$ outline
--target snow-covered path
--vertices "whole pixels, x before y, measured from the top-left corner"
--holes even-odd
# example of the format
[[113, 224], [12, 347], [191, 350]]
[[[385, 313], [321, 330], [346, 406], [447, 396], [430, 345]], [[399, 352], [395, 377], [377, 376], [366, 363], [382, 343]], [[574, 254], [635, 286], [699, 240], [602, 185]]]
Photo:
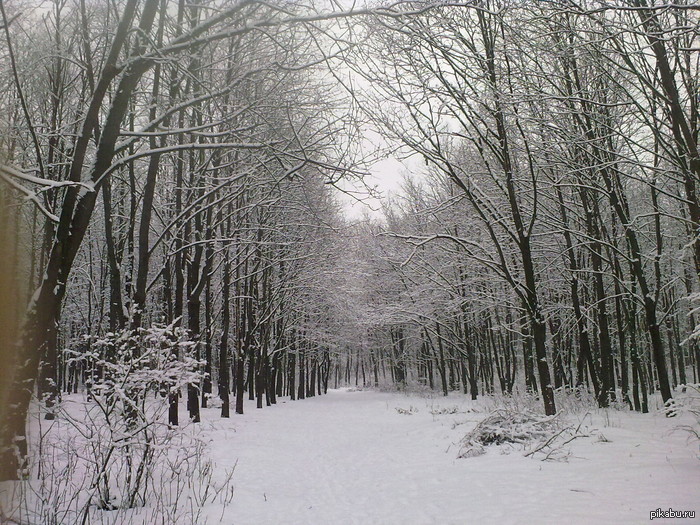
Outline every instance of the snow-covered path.
[[[492, 449], [484, 456], [457, 460], [458, 441], [484, 414], [471, 412], [472, 402], [461, 396], [428, 399], [414, 396], [368, 392], [331, 391], [328, 395], [258, 410], [247, 404], [246, 414], [224, 422], [211, 418], [212, 426], [204, 432], [212, 439], [213, 458], [220, 468], [237, 465], [234, 477], [235, 496], [221, 523], [237, 525], [291, 524], [560, 524], [564, 523], [637, 524], [649, 521], [649, 512], [655, 508], [700, 511], [700, 466], [696, 445], [687, 445], [685, 434], [668, 432], [678, 422], [655, 415], [641, 415], [613, 411], [597, 414], [585, 422], [588, 428], [601, 432], [610, 442], [598, 442], [592, 436], [572, 443], [573, 457], [567, 462], [543, 462], [523, 457], [520, 451], [504, 454]], [[435, 415], [430, 412], [456, 406], [460, 413]], [[667, 520], [671, 523], [700, 523], [696, 520]], [[415, 410], [412, 415], [401, 414], [396, 409]], [[219, 516], [210, 515], [210, 522], [218, 522]]]

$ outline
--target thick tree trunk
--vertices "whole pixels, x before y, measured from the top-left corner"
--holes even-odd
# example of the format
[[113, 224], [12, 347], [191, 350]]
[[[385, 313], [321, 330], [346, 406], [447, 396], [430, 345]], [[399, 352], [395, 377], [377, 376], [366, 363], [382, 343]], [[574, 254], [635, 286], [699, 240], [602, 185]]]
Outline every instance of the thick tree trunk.
[[[86, 233], [95, 205], [98, 191], [105, 180], [103, 176], [112, 163], [115, 146], [131, 95], [143, 73], [151, 66], [149, 62], [133, 63], [124, 70], [102, 129], [89, 178], [93, 185], [92, 191], [74, 186], [67, 189], [61, 211], [60, 220], [46, 266], [43, 279], [28, 309], [18, 349], [18, 366], [8, 408], [0, 424], [0, 449], [9, 463], [6, 472], [16, 477], [26, 458], [27, 448], [24, 426], [39, 367], [39, 360], [55, 338], [61, 311], [61, 306], [75, 257]], [[126, 5], [101, 76], [91, 100], [74, 152], [69, 175], [70, 180], [77, 183], [81, 181], [85, 157], [94, 130], [98, 125], [103, 99], [112, 81], [119, 72], [115, 67], [134, 16], [136, 1], [130, 0]], [[149, 33], [157, 8], [157, 0], [147, 0], [141, 13], [139, 28], [143, 33]], [[140, 41], [133, 54], [141, 54]]]

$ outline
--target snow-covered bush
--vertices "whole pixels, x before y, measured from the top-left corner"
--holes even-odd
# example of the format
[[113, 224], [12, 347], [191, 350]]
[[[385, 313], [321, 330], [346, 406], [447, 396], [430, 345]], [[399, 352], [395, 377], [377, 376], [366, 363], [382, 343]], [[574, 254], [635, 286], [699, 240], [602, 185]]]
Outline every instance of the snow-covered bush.
[[[580, 387], [569, 388], [563, 387], [559, 388], [554, 391], [557, 410], [562, 412], [571, 413], [579, 413], [588, 411], [598, 406], [598, 402], [594, 393], [586, 388], [582, 386]], [[609, 407], [616, 409], [621, 408], [628, 411], [628, 406], [612, 402]]]
[[414, 395], [423, 398], [433, 398], [443, 395], [431, 389], [428, 385], [412, 380], [408, 380], [402, 384], [390, 383], [380, 384], [377, 388], [378, 391], [386, 393], [395, 393], [400, 392], [409, 395]]
[[448, 407], [435, 407], [430, 409], [430, 414], [434, 416], [441, 415], [452, 415], [462, 413], [464, 413], [464, 411], [460, 409], [457, 405], [453, 405]]
[[494, 411], [476, 425], [475, 429], [466, 435], [462, 442], [466, 446], [474, 444], [486, 446], [491, 445], [500, 445], [505, 443], [520, 444], [526, 444], [538, 439], [545, 438], [558, 429], [558, 418], [554, 416], [545, 416], [529, 411], [516, 411], [503, 408]]
[[699, 445], [699, 453], [698, 457], [700, 460], [700, 384], [689, 384], [687, 385], [679, 385], [677, 394], [676, 411], [681, 415], [685, 415], [689, 416], [689, 423], [680, 424], [675, 428], [688, 433], [689, 439], [698, 441]]
[[[587, 412], [598, 405], [595, 394], [584, 387], [561, 387], [554, 390], [555, 401], [558, 412], [573, 413]], [[507, 395], [496, 393], [486, 397], [486, 408], [493, 409], [504, 407], [508, 409], [517, 411], [528, 410], [535, 412], [541, 411], [542, 402], [538, 393], [521, 390], [516, 387], [512, 394]], [[621, 403], [611, 403], [611, 407], [628, 410], [627, 406]]]
[[[168, 394], [176, 394], [184, 385], [202, 380], [201, 364], [185, 354], [192, 346], [184, 331], [170, 326], [155, 326], [135, 332], [127, 330], [91, 341], [90, 349], [80, 354], [72, 353], [70, 359], [83, 361], [86, 369], [94, 370], [87, 397], [70, 396], [59, 406], [56, 419], [46, 428], [41, 428], [31, 444], [31, 478], [5, 487], [2, 521], [35, 524], [202, 523], [199, 515], [202, 505], [216, 503], [225, 507], [232, 499], [231, 471], [225, 473], [220, 484], [213, 481], [214, 466], [207, 457], [207, 444], [197, 437], [192, 427], [169, 428], [167, 424]], [[42, 422], [37, 413], [34, 428]]]
[[540, 410], [542, 404], [538, 395], [534, 393], [515, 388], [512, 394], [495, 393], [487, 396], [481, 396], [481, 403], [485, 411], [492, 412], [502, 409], [515, 412], [536, 412]]
[[163, 421], [168, 408], [168, 394], [179, 392], [182, 386], [201, 380], [200, 363], [188, 356], [186, 350], [194, 344], [187, 339], [185, 330], [171, 326], [156, 326], [136, 331], [126, 329], [115, 334], [111, 333], [94, 341], [89, 351], [73, 357], [90, 363], [100, 373], [93, 381], [90, 390], [91, 402], [86, 408], [83, 419], [73, 422], [76, 429], [86, 424], [92, 438], [87, 440], [86, 444], [95, 460], [96, 506], [109, 510], [119, 507], [128, 508], [145, 505], [148, 482], [147, 475], [154, 460], [154, 455], [159, 445], [158, 423]]
[[472, 457], [484, 454], [487, 446], [508, 445], [515, 445], [524, 448], [526, 456], [539, 457], [544, 460], [555, 459], [561, 459], [566, 456], [566, 451], [562, 447], [574, 439], [581, 436], [579, 429], [566, 424], [560, 415], [546, 416], [528, 409], [516, 409], [505, 407], [494, 410], [460, 441], [461, 446], [457, 457], [462, 458]]

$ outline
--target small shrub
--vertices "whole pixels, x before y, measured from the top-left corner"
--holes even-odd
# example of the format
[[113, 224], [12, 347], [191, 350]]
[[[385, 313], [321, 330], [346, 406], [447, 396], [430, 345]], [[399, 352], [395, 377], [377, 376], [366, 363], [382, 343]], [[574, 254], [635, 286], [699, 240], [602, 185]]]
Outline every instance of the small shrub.
[[464, 411], [460, 411], [458, 405], [454, 405], [449, 407], [434, 408], [430, 410], [430, 413], [435, 416], [440, 415], [451, 415], [460, 413], [464, 413]]
[[443, 395], [440, 393], [433, 390], [427, 385], [413, 380], [410, 380], [405, 383], [398, 384], [394, 383], [388, 384], [381, 384], [376, 389], [381, 392], [386, 393], [403, 393], [409, 396], [415, 396], [423, 398], [434, 398]]
[[577, 437], [582, 437], [578, 429], [565, 425], [559, 415], [551, 416], [545, 416], [530, 410], [515, 410], [508, 407], [503, 407], [495, 410], [488, 416], [477, 424], [475, 428], [462, 439], [458, 458], [467, 458], [485, 454], [487, 446], [512, 445], [520, 446], [527, 449], [525, 456], [541, 456], [543, 460], [560, 459], [568, 454], [562, 447]]
[[698, 441], [698, 447], [699, 453], [697, 457], [700, 459], [700, 384], [688, 384], [678, 388], [676, 402], [674, 406], [674, 411], [680, 415], [686, 414], [690, 416], [690, 423], [677, 425], [674, 429], [684, 432], [688, 434], [688, 439]]

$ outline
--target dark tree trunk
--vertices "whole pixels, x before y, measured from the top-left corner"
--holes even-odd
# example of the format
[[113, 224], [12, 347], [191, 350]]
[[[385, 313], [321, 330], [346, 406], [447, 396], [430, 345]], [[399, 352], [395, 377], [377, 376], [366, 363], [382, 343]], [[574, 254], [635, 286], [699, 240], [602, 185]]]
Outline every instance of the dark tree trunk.
[[243, 378], [245, 377], [245, 357], [243, 353], [239, 352], [236, 361], [236, 411], [237, 414], [244, 414], [244, 408], [245, 386]]
[[[17, 351], [17, 366], [6, 410], [0, 424], [0, 464], [4, 465], [2, 475], [8, 479], [16, 479], [24, 465], [27, 453], [25, 423], [38, 372], [40, 360], [55, 339], [55, 333], [60, 317], [62, 303], [75, 257], [86, 233], [95, 206], [97, 194], [105, 180], [103, 176], [112, 163], [121, 123], [127, 110], [132, 93], [141, 77], [150, 66], [149, 62], [130, 64], [123, 72], [101, 131], [94, 162], [88, 178], [95, 186], [95, 191], [85, 192], [83, 188], [75, 186], [67, 188], [61, 210], [60, 221], [50, 252], [42, 281], [33, 301], [29, 306]], [[105, 95], [113, 80], [120, 71], [115, 67], [132, 24], [137, 1], [130, 0], [125, 7], [99, 80], [93, 93], [73, 153], [68, 180], [81, 182], [88, 147], [99, 124], [99, 117]], [[139, 21], [139, 30], [145, 34], [150, 31], [157, 9], [157, 0], [146, 0]], [[143, 42], [138, 38], [133, 55], [141, 54]]]
[[219, 347], [218, 389], [218, 395], [222, 401], [221, 413], [221, 417], [226, 418], [230, 417], [229, 410], [229, 405], [230, 399], [229, 390], [230, 386], [229, 381], [229, 350], [228, 346], [231, 314], [230, 309], [230, 274], [231, 270], [228, 249], [224, 253], [224, 262], [222, 278], [222, 292], [223, 303], [222, 307], [221, 336]]

